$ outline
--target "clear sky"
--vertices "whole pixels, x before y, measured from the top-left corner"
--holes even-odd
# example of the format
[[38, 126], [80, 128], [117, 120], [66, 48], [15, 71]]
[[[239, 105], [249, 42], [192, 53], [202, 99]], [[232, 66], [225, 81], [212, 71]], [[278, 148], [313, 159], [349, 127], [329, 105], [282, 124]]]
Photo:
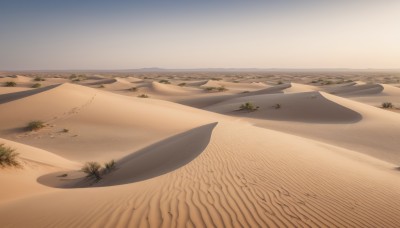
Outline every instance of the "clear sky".
[[221, 0], [144, 0], [140, 1], [64, 0], [0, 0], [0, 70], [76, 69], [127, 69], [149, 67], [178, 68], [333, 68], [400, 68], [400, 0], [394, 0]]

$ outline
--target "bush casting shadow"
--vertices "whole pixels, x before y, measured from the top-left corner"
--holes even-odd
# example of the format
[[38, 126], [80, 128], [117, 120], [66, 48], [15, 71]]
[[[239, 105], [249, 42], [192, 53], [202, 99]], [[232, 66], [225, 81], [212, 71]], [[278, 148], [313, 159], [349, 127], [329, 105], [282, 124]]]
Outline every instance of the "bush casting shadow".
[[[116, 162], [116, 169], [112, 172], [106, 175], [99, 181], [95, 183], [88, 181], [83, 173], [80, 177], [74, 178], [60, 178], [59, 176], [67, 172], [58, 172], [45, 175], [38, 178], [37, 181], [42, 184], [47, 186], [59, 188], [73, 188], [96, 187], [119, 185], [141, 181], [156, 177], [173, 171], [189, 163], [202, 153], [206, 148], [210, 142], [212, 131], [218, 123], [211, 123], [190, 130], [165, 139], [124, 157]], [[76, 171], [71, 171], [71, 173], [76, 173]]]

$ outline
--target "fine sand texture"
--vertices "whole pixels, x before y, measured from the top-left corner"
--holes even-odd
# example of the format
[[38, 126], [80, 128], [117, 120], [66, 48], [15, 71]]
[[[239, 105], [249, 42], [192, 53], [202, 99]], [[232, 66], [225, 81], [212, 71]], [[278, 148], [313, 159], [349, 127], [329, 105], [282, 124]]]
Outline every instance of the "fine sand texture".
[[[15, 150], [19, 166], [0, 166], [0, 227], [400, 227], [400, 140], [399, 87], [388, 80], [386, 74], [370, 80], [371, 75], [325, 74], [273, 74], [237, 73], [231, 74], [205, 73], [88, 74], [45, 73], [17, 74], [11, 77], [2, 77], [0, 83], [12, 80], [18, 83], [15, 87], [0, 86], [0, 144]], [[81, 169], [88, 162], [98, 162], [101, 166], [112, 159], [116, 163], [111, 169], [101, 168], [98, 174], [101, 178], [89, 177]], [[34, 78], [39, 76], [43, 78], [41, 88], [31, 88]], [[43, 125], [37, 130], [28, 129], [31, 121], [42, 121]], [[381, 108], [382, 102], [392, 102], [393, 108]], [[139, 97], [145, 93], [147, 98]]]

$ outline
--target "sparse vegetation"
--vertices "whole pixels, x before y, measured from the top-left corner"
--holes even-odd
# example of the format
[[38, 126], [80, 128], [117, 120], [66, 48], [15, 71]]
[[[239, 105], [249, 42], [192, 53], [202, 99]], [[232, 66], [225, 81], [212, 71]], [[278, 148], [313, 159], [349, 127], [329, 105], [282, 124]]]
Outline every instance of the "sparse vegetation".
[[34, 78], [34, 81], [45, 81], [45, 79], [41, 77], [37, 76]]
[[135, 92], [138, 90], [136, 87], [131, 87], [133, 88], [129, 88], [128, 91]]
[[38, 88], [42, 86], [40, 83], [36, 83], [31, 86], [33, 88]]
[[102, 84], [98, 87], [100, 88], [104, 88], [106, 87]]
[[32, 131], [36, 131], [44, 127], [45, 127], [45, 126], [44, 122], [40, 121], [33, 121], [27, 124], [29, 125], [27, 126], [28, 130]]
[[206, 87], [204, 90], [208, 92], [220, 92], [227, 91], [227, 89], [223, 86], [219, 86], [221, 87]]
[[163, 79], [158, 81], [160, 82], [158, 83], [169, 84], [171, 83], [167, 80]]
[[16, 150], [9, 147], [4, 146], [4, 144], [0, 144], [0, 167], [3, 167], [1, 168], [8, 166], [15, 167], [19, 167], [21, 166], [17, 159], [18, 159], [19, 154], [14, 151]]
[[180, 87], [186, 86], [186, 83], [179, 83], [178, 86], [182, 86]]
[[394, 108], [394, 105], [390, 102], [386, 102], [382, 103], [382, 106], [381, 107], [385, 109], [390, 109]]
[[97, 181], [101, 179], [100, 171], [101, 167], [101, 165], [99, 163], [95, 162], [88, 162], [82, 167], [81, 171], [87, 174], [87, 177], [92, 178], [94, 177]]
[[5, 82], [4, 85], [6, 87], [14, 87], [18, 84], [17, 83], [12, 81], [7, 81], [9, 82]]
[[278, 80], [277, 85], [280, 85], [284, 83], [282, 81], [279, 81]]
[[108, 162], [104, 163], [104, 167], [103, 167], [97, 162], [88, 162], [82, 167], [81, 171], [87, 174], [87, 177], [91, 178], [95, 178], [96, 181], [98, 181], [102, 179], [102, 175], [108, 174], [116, 169], [116, 163], [114, 159], [113, 159]]
[[115, 169], [116, 168], [116, 164], [115, 160], [111, 160], [111, 161], [105, 163], [104, 166], [104, 172], [109, 173]]
[[240, 104], [239, 110], [254, 111], [258, 110], [259, 108], [259, 106], [256, 106], [250, 102], [247, 102], [245, 103], [241, 105]]
[[69, 131], [70, 130], [65, 128], [61, 131], [64, 133], [68, 133]]
[[142, 94], [137, 97], [141, 98], [148, 98], [149, 96], [145, 94]]
[[281, 105], [279, 104], [275, 104], [273, 107], [276, 109], [280, 109], [281, 107]]

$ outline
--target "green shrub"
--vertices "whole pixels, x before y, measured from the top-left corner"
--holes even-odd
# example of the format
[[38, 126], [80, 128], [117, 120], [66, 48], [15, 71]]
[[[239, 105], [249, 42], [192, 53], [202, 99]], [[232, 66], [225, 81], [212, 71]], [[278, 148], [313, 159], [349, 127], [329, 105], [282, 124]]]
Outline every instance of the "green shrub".
[[42, 86], [40, 83], [36, 83], [32, 85], [32, 88], [38, 88]]
[[38, 76], [37, 75], [34, 79], [34, 81], [45, 81], [45, 79]]
[[9, 147], [5, 147], [4, 144], [0, 144], [0, 167], [4, 167], [9, 166], [19, 167], [20, 165], [20, 164], [17, 160], [19, 154], [14, 151], [16, 150]]
[[382, 108], [389, 109], [393, 108], [394, 107], [392, 103], [390, 102], [386, 102], [382, 103]]
[[142, 94], [137, 97], [141, 98], [148, 98], [149, 96], [145, 94]]
[[81, 171], [88, 175], [86, 176], [92, 178], [93, 176], [96, 180], [100, 180], [101, 178], [100, 173], [101, 165], [99, 163], [95, 162], [88, 162], [82, 167]]
[[111, 160], [111, 161], [105, 163], [104, 166], [104, 170], [107, 174], [108, 173], [116, 169], [116, 164], [115, 160]]
[[18, 84], [16, 82], [10, 81], [9, 82], [5, 82], [4, 86], [7, 87], [14, 87]]
[[33, 121], [27, 124], [29, 125], [27, 126], [28, 130], [33, 131], [39, 130], [40, 129], [44, 127], [45, 127], [45, 126], [44, 122], [40, 121]]
[[255, 105], [249, 102], [247, 102], [245, 103], [241, 105], [240, 104], [239, 110], [254, 111], [258, 110], [260, 108], [257, 106], [253, 106]]
[[160, 82], [158, 83], [169, 84], [171, 83], [167, 80], [163, 79], [158, 81]]
[[221, 87], [206, 87], [204, 90], [208, 92], [220, 92], [227, 91], [227, 89], [223, 86], [219, 86]]

